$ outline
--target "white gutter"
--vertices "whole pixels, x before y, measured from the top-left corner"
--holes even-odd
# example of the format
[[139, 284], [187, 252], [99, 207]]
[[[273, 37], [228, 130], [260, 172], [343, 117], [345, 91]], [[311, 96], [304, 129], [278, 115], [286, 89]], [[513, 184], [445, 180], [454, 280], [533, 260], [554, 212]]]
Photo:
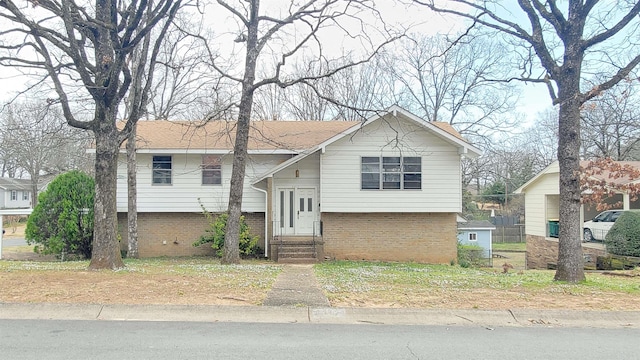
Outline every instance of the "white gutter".
[[[186, 149], [182, 148], [170, 149], [152, 149], [142, 148], [135, 151], [141, 154], [163, 154], [196, 155], [208, 154], [217, 155], [232, 155], [233, 151], [225, 149]], [[258, 149], [256, 150], [248, 150], [248, 155], [283, 155], [296, 155], [304, 151], [305, 149], [296, 150], [282, 149]], [[95, 148], [89, 148], [84, 151], [88, 154], [95, 154], [96, 152]], [[118, 153], [122, 154], [126, 153], [126, 149], [120, 149]]]
[[267, 209], [268, 201], [268, 194], [267, 190], [264, 190], [256, 187], [252, 184], [251, 183], [251, 188], [260, 192], [263, 192], [265, 196], [265, 208], [264, 223], [264, 227], [265, 253], [265, 257], [268, 258], [268, 213], [269, 209]]

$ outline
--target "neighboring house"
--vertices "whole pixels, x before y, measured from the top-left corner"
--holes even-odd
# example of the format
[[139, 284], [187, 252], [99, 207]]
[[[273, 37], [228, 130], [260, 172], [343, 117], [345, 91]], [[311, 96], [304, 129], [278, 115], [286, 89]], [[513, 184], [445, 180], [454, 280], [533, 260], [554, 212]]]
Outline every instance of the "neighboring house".
[[[456, 214], [461, 212], [461, 156], [477, 157], [481, 152], [466, 141], [447, 123], [428, 122], [398, 107], [393, 107], [363, 122], [335, 121], [252, 121], [243, 196], [243, 213], [253, 232], [260, 236], [260, 246], [265, 249], [265, 255], [274, 258], [284, 257], [281, 251], [288, 242], [310, 242], [319, 258], [413, 261], [435, 263], [448, 263], [456, 258]], [[142, 121], [138, 123], [137, 160], [139, 256], [186, 255], [211, 253], [206, 247], [194, 248], [190, 245], [203, 234], [206, 226], [200, 203], [213, 214], [227, 210], [235, 133], [234, 122], [215, 121], [199, 127], [184, 122]], [[125, 245], [127, 204], [126, 158], [123, 152], [119, 169], [118, 190], [119, 232]]]
[[0, 209], [19, 209], [30, 208], [32, 203], [31, 194], [31, 181], [27, 180], [10, 178], [0, 178]]
[[463, 221], [459, 221], [457, 226], [458, 232], [458, 242], [467, 245], [475, 245], [484, 249], [483, 254], [483, 258], [488, 259], [492, 258], [492, 240], [493, 232], [496, 228], [492, 223], [486, 220], [474, 220], [468, 221], [463, 219]]
[[[524, 194], [525, 202], [525, 229], [527, 245], [527, 267], [532, 268], [546, 268], [548, 263], [555, 263], [557, 256], [557, 239], [558, 227], [563, 225], [558, 223], [559, 215], [559, 166], [557, 160], [513, 192], [517, 194]], [[621, 202], [623, 209], [640, 209], [640, 201], [632, 202], [628, 193], [620, 193], [606, 201], [611, 204]], [[581, 209], [580, 218], [582, 224], [587, 220], [591, 219], [599, 213], [595, 206], [583, 205]], [[592, 245], [584, 245], [583, 250], [586, 254], [593, 252], [592, 256], [600, 253], [591, 249]], [[640, 162], [622, 162], [633, 166], [640, 167]], [[618, 183], [630, 180], [617, 179]], [[588, 162], [583, 162], [582, 166], [586, 166]], [[603, 178], [607, 177], [604, 173]]]

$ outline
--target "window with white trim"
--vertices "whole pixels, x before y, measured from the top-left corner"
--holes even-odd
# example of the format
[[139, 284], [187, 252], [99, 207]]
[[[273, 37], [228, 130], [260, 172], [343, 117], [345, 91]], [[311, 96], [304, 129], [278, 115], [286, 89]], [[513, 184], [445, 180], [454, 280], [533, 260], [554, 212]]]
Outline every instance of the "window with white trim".
[[468, 236], [468, 241], [477, 241], [477, 233], [469, 233]]
[[23, 191], [22, 194], [23, 194], [22, 199], [24, 201], [28, 201], [29, 199], [29, 192], [27, 191]]
[[421, 157], [361, 157], [361, 190], [421, 190]]
[[152, 167], [152, 185], [172, 185], [172, 156], [168, 155], [163, 155], [161, 156], [153, 156]]
[[202, 185], [221, 185], [222, 181], [222, 173], [221, 175], [222, 168], [221, 159], [219, 156], [209, 155], [202, 155]]
[[11, 197], [11, 201], [17, 201], [17, 191], [15, 190], [11, 190], [11, 194], [10, 195]]

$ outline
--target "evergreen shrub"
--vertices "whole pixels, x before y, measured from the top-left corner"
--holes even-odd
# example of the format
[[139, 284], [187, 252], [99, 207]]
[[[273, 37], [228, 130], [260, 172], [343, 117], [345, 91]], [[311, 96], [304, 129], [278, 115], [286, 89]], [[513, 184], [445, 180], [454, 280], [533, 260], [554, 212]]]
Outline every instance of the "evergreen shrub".
[[636, 211], [624, 211], [618, 218], [605, 237], [605, 244], [608, 252], [612, 254], [625, 256], [640, 257], [640, 212]]

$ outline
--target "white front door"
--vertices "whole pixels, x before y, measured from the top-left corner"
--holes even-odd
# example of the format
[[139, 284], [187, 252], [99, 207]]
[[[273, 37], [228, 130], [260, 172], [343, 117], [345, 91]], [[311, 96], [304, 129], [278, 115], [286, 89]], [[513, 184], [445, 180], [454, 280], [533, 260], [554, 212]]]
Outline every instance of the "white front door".
[[312, 235], [317, 212], [317, 206], [315, 196], [315, 188], [278, 188], [276, 195], [276, 224], [275, 229], [276, 235]]
[[313, 230], [314, 222], [316, 219], [316, 213], [317, 205], [315, 199], [315, 188], [299, 188], [296, 193], [297, 219], [296, 234], [303, 235], [313, 235]]

